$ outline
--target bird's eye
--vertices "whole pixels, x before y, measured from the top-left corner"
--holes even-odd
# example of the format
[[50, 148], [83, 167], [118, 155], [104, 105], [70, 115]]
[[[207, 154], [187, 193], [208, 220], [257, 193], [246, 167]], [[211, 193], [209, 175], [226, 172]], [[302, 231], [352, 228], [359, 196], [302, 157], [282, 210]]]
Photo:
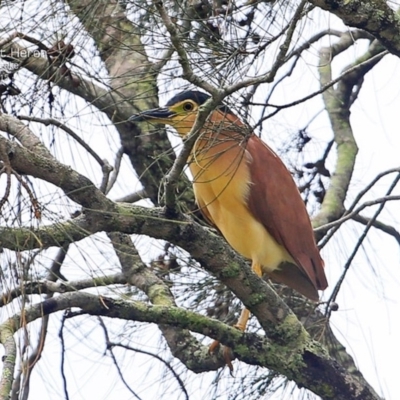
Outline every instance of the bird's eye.
[[186, 103], [184, 103], [183, 106], [183, 110], [187, 112], [192, 111], [194, 107], [192, 103], [188, 102]]

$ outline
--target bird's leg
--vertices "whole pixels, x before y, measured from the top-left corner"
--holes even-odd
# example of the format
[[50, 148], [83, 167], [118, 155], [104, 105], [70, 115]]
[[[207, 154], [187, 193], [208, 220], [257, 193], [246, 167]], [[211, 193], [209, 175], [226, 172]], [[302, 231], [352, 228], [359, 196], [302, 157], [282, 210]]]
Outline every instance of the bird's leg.
[[236, 328], [244, 332], [246, 328], [247, 324], [248, 321], [250, 316], [250, 312], [247, 308], [243, 308], [241, 312], [240, 316], [237, 323], [233, 326]]
[[252, 264], [252, 269], [255, 273], [257, 276], [262, 277], [263, 273], [262, 271], [262, 267], [261, 264], [255, 261], [253, 261]]
[[[234, 326], [244, 332], [246, 328], [250, 315], [250, 311], [246, 308], [245, 307], [242, 311], [238, 321]], [[252, 270], [260, 277], [262, 277], [262, 269], [260, 264], [254, 261], [252, 263]]]
[[[243, 308], [237, 323], [233, 326], [243, 332], [244, 332], [246, 328], [248, 321], [250, 317], [250, 312], [247, 308]], [[232, 360], [232, 356], [230, 348], [225, 346], [223, 350], [223, 355], [226, 363], [230, 370], [231, 375], [233, 371]], [[262, 277], [262, 272], [261, 265], [258, 263], [253, 261], [252, 265], [252, 269], [258, 276]], [[209, 353], [214, 353], [220, 345], [220, 341], [213, 341], [209, 348]]]

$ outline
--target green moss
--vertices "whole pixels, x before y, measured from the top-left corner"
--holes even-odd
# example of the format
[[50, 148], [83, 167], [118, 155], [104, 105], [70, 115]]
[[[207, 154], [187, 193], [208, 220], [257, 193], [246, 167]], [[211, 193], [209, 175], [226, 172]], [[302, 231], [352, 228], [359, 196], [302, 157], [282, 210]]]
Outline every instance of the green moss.
[[170, 296], [170, 295], [166, 289], [161, 285], [152, 285], [149, 289], [148, 296], [151, 301], [154, 305], [167, 306], [173, 306]]
[[234, 262], [231, 262], [231, 263], [221, 270], [220, 274], [221, 278], [234, 278], [239, 276], [241, 272], [241, 270], [240, 265]]
[[267, 299], [266, 295], [261, 293], [254, 293], [250, 296], [249, 297], [248, 302], [249, 306], [254, 306], [263, 302]]
[[332, 387], [332, 386], [327, 383], [321, 383], [318, 387], [319, 395], [324, 398], [324, 397], [329, 398], [333, 398], [335, 392]]

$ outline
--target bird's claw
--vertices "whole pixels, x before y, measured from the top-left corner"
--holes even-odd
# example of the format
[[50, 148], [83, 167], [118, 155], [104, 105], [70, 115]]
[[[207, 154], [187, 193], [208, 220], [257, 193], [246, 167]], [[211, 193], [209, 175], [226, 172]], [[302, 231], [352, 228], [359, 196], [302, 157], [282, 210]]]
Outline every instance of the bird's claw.
[[[233, 370], [234, 370], [232, 362], [233, 358], [233, 354], [231, 348], [223, 345], [223, 350], [222, 348], [223, 356], [224, 360], [230, 371], [230, 374], [233, 378]], [[215, 354], [221, 345], [219, 341], [215, 340], [216, 341], [213, 341], [209, 347], [209, 354]]]

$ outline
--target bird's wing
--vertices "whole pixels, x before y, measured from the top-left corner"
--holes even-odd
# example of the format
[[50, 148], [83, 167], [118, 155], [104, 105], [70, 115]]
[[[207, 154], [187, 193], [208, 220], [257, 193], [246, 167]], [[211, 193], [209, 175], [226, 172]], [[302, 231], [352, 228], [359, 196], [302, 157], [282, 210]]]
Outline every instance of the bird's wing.
[[211, 215], [208, 210], [206, 205], [200, 196], [196, 195], [196, 201], [199, 209], [205, 220], [212, 226], [218, 229], [211, 216]]
[[[249, 208], [257, 220], [262, 223], [275, 240], [285, 248], [295, 261], [299, 268], [283, 266], [281, 270], [277, 270], [274, 278], [279, 281], [307, 295], [311, 298], [315, 298], [316, 289], [323, 290], [328, 286], [324, 270], [324, 264], [316, 245], [312, 228], [308, 213], [295, 183], [290, 173], [279, 157], [263, 142], [256, 136], [252, 134], [247, 143], [246, 149], [249, 155], [249, 159], [252, 182], [249, 195]], [[298, 288], [308, 282], [308, 287]], [[315, 287], [313, 291], [309, 283]]]

